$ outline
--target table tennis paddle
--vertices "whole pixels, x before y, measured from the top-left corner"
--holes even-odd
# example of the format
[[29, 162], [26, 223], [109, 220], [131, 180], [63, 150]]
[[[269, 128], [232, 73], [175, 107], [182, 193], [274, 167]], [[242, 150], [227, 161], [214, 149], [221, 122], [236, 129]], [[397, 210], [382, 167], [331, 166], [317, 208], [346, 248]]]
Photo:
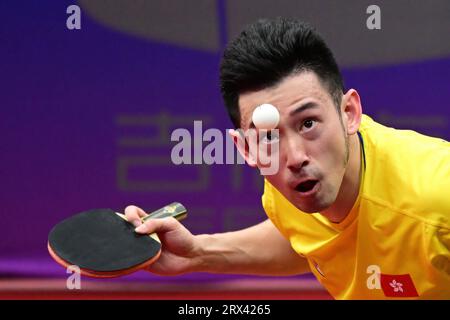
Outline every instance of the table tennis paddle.
[[[134, 231], [135, 227], [128, 221], [125, 216], [110, 209], [95, 209], [79, 213], [60, 222], [50, 231], [48, 239], [48, 251], [54, 260], [66, 268], [72, 265], [78, 266], [82, 275], [100, 278], [117, 277], [131, 273], [149, 266], [157, 260], [161, 252], [161, 244], [156, 235], [146, 235], [138, 234]], [[187, 216], [187, 210], [182, 204], [175, 202], [155, 211], [141, 219], [142, 223], [148, 219], [157, 219], [171, 216], [180, 221]]]

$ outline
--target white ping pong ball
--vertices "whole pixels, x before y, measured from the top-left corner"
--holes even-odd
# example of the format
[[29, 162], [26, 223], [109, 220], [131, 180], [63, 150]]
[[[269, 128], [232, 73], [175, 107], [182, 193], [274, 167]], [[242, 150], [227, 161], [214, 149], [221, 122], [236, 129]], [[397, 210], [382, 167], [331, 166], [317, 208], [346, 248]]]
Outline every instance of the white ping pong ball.
[[259, 129], [271, 130], [277, 127], [280, 119], [280, 115], [276, 107], [270, 104], [263, 104], [255, 108], [252, 115], [252, 120], [256, 128]]

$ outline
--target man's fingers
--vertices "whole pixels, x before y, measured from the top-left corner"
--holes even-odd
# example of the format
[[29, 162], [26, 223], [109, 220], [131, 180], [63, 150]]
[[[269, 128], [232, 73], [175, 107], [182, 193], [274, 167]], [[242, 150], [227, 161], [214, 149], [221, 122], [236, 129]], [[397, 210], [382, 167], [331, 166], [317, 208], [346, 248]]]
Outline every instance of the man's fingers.
[[168, 218], [149, 219], [142, 224], [134, 230], [138, 233], [145, 234], [158, 233], [162, 233], [174, 230], [175, 229], [177, 224], [177, 220], [175, 218], [171, 217], [166, 217]]
[[142, 224], [141, 219], [142, 218], [148, 215], [147, 214], [147, 213], [139, 207], [132, 205], [125, 207], [125, 215], [128, 221], [134, 225], [136, 227], [140, 226]]

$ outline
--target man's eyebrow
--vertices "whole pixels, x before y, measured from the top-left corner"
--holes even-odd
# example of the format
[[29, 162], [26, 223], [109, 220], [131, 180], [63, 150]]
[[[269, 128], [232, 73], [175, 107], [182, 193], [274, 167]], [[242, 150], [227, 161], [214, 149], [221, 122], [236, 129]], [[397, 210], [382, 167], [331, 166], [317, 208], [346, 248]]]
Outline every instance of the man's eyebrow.
[[292, 116], [296, 114], [300, 113], [306, 110], [314, 108], [318, 108], [320, 106], [314, 102], [308, 102], [304, 104], [299, 106], [288, 114], [291, 116]]

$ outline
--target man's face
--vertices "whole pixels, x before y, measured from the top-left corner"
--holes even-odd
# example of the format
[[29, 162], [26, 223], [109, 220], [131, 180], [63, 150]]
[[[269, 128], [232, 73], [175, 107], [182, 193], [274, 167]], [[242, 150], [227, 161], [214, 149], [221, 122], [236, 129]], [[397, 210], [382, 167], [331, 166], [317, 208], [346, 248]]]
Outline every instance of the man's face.
[[266, 179], [282, 193], [291, 203], [304, 212], [310, 213], [319, 212], [329, 207], [336, 200], [343, 178], [348, 161], [348, 140], [341, 119], [336, 110], [335, 105], [329, 93], [313, 72], [302, 72], [286, 78], [277, 86], [258, 91], [241, 94], [239, 98], [239, 103], [241, 115], [241, 127], [244, 131], [250, 128], [253, 110], [259, 105], [266, 103], [274, 105], [280, 113], [279, 132], [279, 140], [275, 137], [265, 143], [279, 143], [279, 169], [277, 174], [266, 176]]

